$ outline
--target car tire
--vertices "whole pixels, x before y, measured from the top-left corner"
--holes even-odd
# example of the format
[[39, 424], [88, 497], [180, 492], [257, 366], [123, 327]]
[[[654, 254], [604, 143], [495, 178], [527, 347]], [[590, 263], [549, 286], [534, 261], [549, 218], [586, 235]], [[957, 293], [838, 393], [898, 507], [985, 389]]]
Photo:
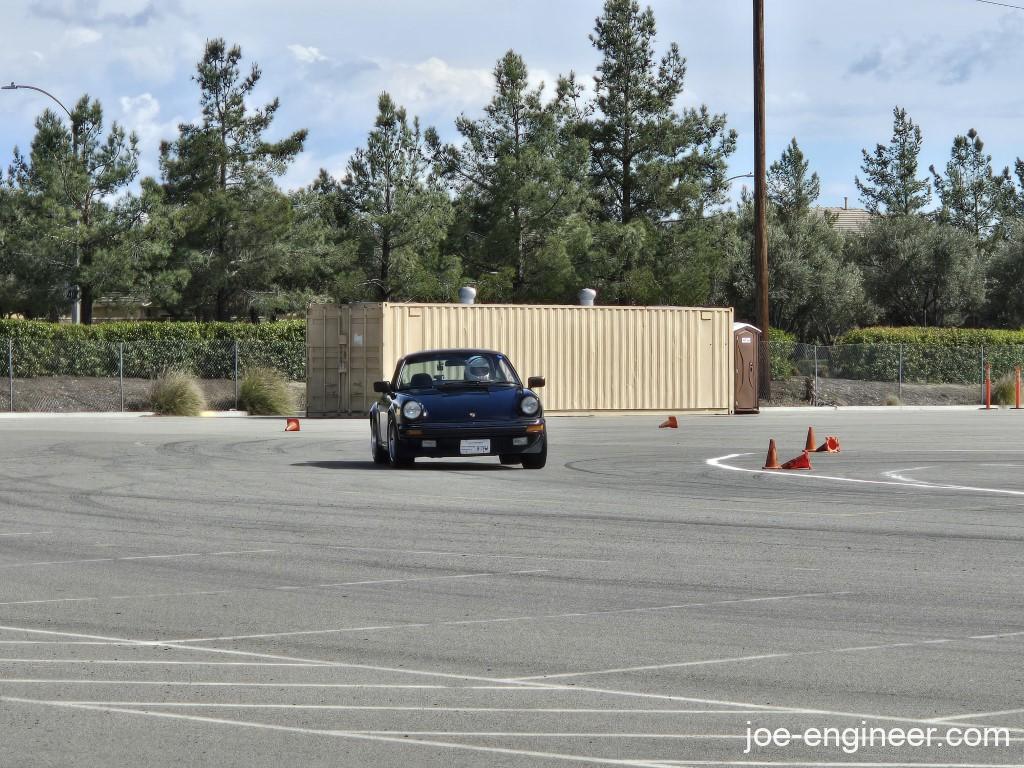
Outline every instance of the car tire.
[[379, 465], [387, 464], [389, 460], [387, 448], [381, 447], [379, 440], [375, 423], [371, 420], [370, 432], [371, 430], [371, 450], [373, 462]]
[[499, 460], [502, 465], [517, 465], [522, 464], [522, 456], [518, 454], [499, 454]]
[[411, 467], [414, 463], [414, 457], [407, 456], [402, 451], [396, 425], [393, 421], [389, 423], [388, 438], [388, 455], [390, 464], [396, 468], [404, 468]]
[[521, 460], [522, 464], [525, 469], [541, 469], [546, 465], [547, 453], [547, 442], [545, 437], [542, 444], [541, 451], [537, 453], [527, 453], [521, 454]]

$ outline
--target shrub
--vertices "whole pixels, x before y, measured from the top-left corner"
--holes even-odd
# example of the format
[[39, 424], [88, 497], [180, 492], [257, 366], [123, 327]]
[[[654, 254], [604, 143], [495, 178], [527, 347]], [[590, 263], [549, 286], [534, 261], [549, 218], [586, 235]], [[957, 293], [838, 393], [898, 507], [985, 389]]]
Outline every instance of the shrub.
[[769, 331], [768, 344], [771, 378], [773, 380], [779, 380], [788, 378], [796, 372], [796, 365], [794, 359], [794, 355], [797, 348], [797, 342], [794, 334], [779, 329], [771, 328]]
[[900, 398], [895, 393], [891, 393], [885, 397], [885, 406], [897, 406], [901, 405]]
[[285, 376], [275, 369], [262, 367], [246, 371], [239, 384], [239, 406], [253, 415], [286, 415], [294, 413], [296, 409], [296, 399]]
[[178, 416], [198, 416], [206, 407], [205, 397], [196, 379], [186, 372], [175, 370], [167, 370], [152, 384], [149, 397], [151, 409], [158, 414]]
[[1005, 374], [993, 383], [992, 388], [992, 403], [1002, 406], [1014, 405], [1016, 396], [1015, 381], [1015, 376], [1011, 374]]

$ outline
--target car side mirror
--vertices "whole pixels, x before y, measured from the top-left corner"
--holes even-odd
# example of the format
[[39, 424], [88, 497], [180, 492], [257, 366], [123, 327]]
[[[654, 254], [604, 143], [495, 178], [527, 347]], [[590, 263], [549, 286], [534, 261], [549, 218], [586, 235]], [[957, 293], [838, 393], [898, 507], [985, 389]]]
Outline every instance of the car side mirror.
[[545, 378], [540, 376], [532, 376], [528, 378], [528, 388], [533, 389], [540, 388], [545, 386], [546, 382]]
[[374, 392], [379, 393], [387, 393], [391, 391], [391, 382], [386, 380], [382, 381], [374, 381], [373, 388]]

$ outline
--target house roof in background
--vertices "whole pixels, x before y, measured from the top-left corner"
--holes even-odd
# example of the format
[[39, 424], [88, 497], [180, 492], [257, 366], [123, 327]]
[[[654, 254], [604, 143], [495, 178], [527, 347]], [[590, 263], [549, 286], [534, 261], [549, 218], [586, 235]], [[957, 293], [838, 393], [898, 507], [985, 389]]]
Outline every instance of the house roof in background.
[[861, 233], [872, 220], [873, 216], [870, 212], [863, 208], [829, 207], [822, 206], [812, 209], [820, 215], [828, 214], [833, 217], [834, 227], [839, 231], [844, 233]]

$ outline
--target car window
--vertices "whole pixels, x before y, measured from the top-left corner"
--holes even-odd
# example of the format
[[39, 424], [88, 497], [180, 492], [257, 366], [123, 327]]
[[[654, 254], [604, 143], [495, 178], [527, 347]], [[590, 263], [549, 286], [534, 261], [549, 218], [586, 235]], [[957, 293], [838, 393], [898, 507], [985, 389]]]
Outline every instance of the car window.
[[509, 385], [519, 383], [516, 375], [506, 360], [498, 355], [483, 353], [468, 353], [463, 355], [453, 354], [441, 354], [429, 357], [415, 357], [407, 361], [403, 366], [397, 379], [397, 389], [403, 390], [442, 387], [459, 383]]

